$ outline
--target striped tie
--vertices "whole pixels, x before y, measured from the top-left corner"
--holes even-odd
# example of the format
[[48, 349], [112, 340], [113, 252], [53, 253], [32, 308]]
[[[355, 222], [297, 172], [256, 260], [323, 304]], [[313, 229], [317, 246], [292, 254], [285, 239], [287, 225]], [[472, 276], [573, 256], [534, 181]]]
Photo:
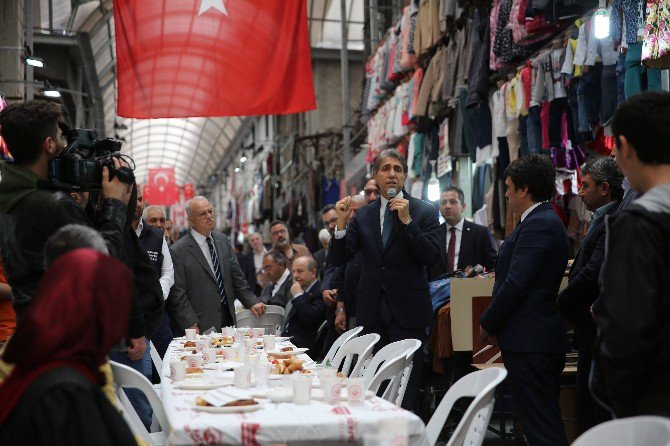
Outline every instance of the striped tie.
[[209, 249], [213, 266], [216, 281], [220, 292], [221, 298], [221, 303], [227, 304], [227, 300], [222, 278], [222, 276], [217, 254], [211, 237], [207, 237], [206, 239]]

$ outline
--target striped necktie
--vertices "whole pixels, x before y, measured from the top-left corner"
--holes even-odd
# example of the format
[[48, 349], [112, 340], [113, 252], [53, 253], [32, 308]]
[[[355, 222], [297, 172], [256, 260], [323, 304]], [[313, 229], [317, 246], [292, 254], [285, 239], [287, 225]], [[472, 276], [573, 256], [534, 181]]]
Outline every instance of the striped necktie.
[[222, 278], [221, 269], [219, 263], [217, 254], [211, 237], [207, 237], [206, 239], [209, 249], [213, 267], [215, 277], [220, 293], [222, 303], [227, 304], [227, 300]]

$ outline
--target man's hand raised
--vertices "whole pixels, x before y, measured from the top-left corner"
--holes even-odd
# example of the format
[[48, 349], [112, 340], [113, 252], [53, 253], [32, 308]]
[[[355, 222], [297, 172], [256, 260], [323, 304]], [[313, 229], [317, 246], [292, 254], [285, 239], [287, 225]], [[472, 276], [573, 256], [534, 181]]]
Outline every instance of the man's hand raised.
[[[110, 175], [109, 169], [105, 166], [102, 170], [102, 175], [101, 194], [104, 199], [117, 199], [123, 202], [127, 205], [129, 201], [132, 189], [132, 186], [120, 181], [118, 176], [116, 176], [110, 181], [109, 177]], [[117, 170], [123, 167], [130, 167], [124, 160], [114, 157], [112, 159], [114, 163], [114, 169]]]
[[341, 200], [337, 202], [335, 206], [337, 214], [337, 229], [340, 230], [344, 229], [349, 221], [349, 217], [352, 211], [350, 201], [350, 197], [346, 197]]

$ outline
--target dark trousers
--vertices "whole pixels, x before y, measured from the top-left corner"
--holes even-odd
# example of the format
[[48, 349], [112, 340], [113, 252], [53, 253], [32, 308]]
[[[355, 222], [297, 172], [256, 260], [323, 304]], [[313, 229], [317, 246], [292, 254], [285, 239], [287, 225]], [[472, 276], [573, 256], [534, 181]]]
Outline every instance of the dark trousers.
[[[221, 328], [222, 327], [233, 326], [235, 325], [234, 321], [227, 303], [221, 302], [221, 327], [218, 327], [216, 327], [217, 331], [221, 331]], [[205, 330], [210, 327], [201, 327], [200, 326], [201, 330]]]
[[559, 405], [560, 384], [559, 377], [565, 363], [565, 354], [557, 354], [514, 352], [502, 351], [502, 355], [504, 363], [508, 373], [507, 380], [514, 408], [530, 446], [537, 446], [541, 445], [554, 446], [569, 445], [562, 421]]
[[[387, 301], [382, 297], [375, 321], [370, 327], [364, 327], [363, 334], [372, 333], [376, 333], [381, 336], [380, 340], [375, 346], [375, 353], [383, 347], [389, 344], [400, 340], [411, 339], [418, 339], [423, 343], [426, 337], [425, 328], [403, 328], [393, 317]], [[423, 350], [421, 347], [414, 355], [412, 372], [410, 376], [402, 405], [402, 407], [418, 414], [421, 408], [421, 381], [423, 361]]]
[[588, 383], [591, 368], [592, 356], [589, 348], [584, 351], [579, 350], [577, 367], [575, 397], [577, 421], [580, 434], [595, 426], [611, 419], [611, 417], [607, 411], [595, 401], [589, 389]]
[[335, 328], [334, 324], [335, 316], [335, 306], [331, 307], [327, 306], [326, 309], [327, 332], [322, 351], [322, 357], [326, 354], [340, 335]]
[[[164, 308], [161, 324], [156, 331], [151, 339], [160, 357], [163, 358], [168, 347], [173, 338], [172, 332], [170, 328], [170, 322], [166, 311]], [[152, 362], [152, 383], [160, 383], [160, 371], [155, 368]]]

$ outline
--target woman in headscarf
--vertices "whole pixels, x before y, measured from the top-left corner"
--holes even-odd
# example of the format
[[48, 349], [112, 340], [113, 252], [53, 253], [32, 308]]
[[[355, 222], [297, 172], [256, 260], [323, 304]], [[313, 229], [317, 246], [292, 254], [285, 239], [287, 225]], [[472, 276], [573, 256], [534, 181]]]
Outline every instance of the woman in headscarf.
[[131, 276], [127, 267], [117, 260], [89, 249], [78, 249], [62, 256], [53, 263], [41, 281], [32, 304], [26, 311], [15, 333], [6, 346], [4, 360], [14, 365], [14, 369], [0, 387], [0, 445], [137, 445], [136, 441], [124, 420], [100, 389], [104, 381], [100, 368], [111, 348], [119, 343], [127, 332], [131, 303]]

